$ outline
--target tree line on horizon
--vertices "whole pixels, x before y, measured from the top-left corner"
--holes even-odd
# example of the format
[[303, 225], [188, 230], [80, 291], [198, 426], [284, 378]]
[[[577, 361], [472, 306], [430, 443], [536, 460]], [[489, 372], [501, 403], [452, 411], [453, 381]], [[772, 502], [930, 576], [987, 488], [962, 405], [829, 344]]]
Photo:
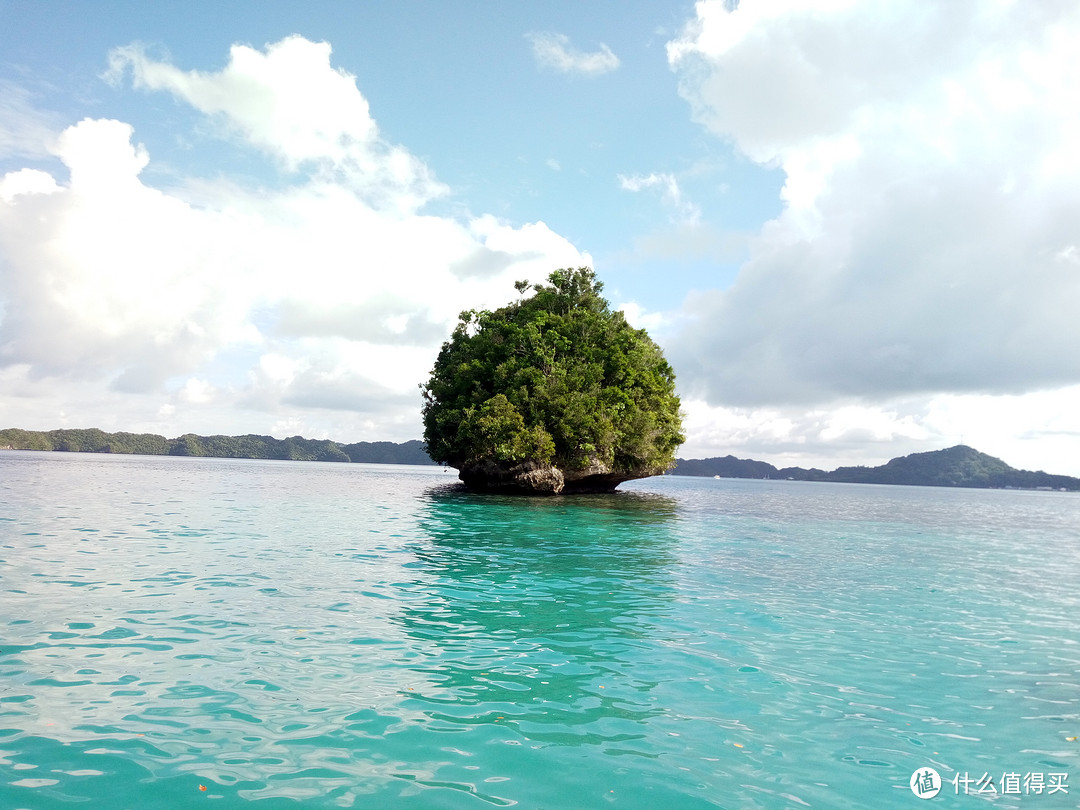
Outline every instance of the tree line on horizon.
[[948, 449], [913, 454], [897, 458], [877, 467], [856, 466], [840, 467], [832, 471], [795, 467], [777, 468], [769, 463], [731, 456], [702, 459], [678, 459], [673, 474], [677, 475], [740, 478], [951, 487], [1041, 489], [1080, 491], [1080, 478], [1037, 471], [1018, 470], [999, 459], [964, 445], [959, 445]]
[[384, 441], [344, 444], [328, 440], [307, 439], [299, 436], [278, 439], [271, 436], [250, 434], [236, 436], [216, 435], [205, 436], [189, 433], [170, 439], [157, 434], [120, 432], [111, 433], [95, 428], [36, 431], [11, 428], [0, 431], [0, 449], [96, 453], [288, 460], [369, 463], [433, 464], [419, 439], [398, 443]]
[[[0, 449], [281, 460], [434, 465], [421, 440], [410, 440], [403, 443], [384, 441], [344, 444], [327, 440], [306, 439], [297, 435], [283, 439], [251, 434], [237, 436], [184, 434], [171, 440], [157, 434], [121, 432], [111, 433], [94, 428], [35, 431], [13, 428], [0, 430]], [[1044, 489], [1080, 491], [1080, 478], [1015, 469], [1003, 461], [961, 444], [953, 448], [903, 456], [878, 467], [850, 466], [828, 471], [796, 467], [778, 468], [766, 462], [729, 456], [700, 459], [678, 459], [672, 475], [754, 479], [784, 479], [811, 481], [957, 487]]]

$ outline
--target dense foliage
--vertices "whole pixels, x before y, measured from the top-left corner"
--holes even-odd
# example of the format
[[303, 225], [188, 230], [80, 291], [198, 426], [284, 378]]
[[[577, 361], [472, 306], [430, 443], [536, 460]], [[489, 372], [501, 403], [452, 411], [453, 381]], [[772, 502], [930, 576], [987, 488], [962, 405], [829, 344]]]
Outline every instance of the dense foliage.
[[420, 440], [412, 440], [401, 444], [389, 442], [360, 442], [344, 445], [328, 440], [307, 439], [297, 436], [281, 439], [260, 435], [226, 436], [222, 435], [204, 436], [189, 433], [173, 439], [154, 434], [110, 433], [94, 428], [35, 431], [16, 429], [0, 430], [0, 449], [35, 450], [100, 453], [321, 461], [417, 464], [431, 464]]
[[515, 285], [524, 298], [494, 311], [464, 311], [450, 340], [443, 345], [427, 385], [423, 385], [425, 438], [431, 458], [457, 467], [492, 460], [503, 462], [535, 461], [565, 469], [581, 469], [599, 462], [614, 470], [667, 469], [674, 461], [674, 451], [684, 440], [672, 369], [646, 331], [633, 328], [601, 295], [602, 285], [590, 268], [558, 270], [549, 276], [550, 284], [529, 286], [523, 281]]
[[348, 462], [349, 458], [339, 446], [332, 441], [307, 439], [297, 436], [279, 440], [273, 437], [249, 434], [237, 436], [214, 435], [210, 436], [200, 436], [193, 434], [186, 434], [175, 439], [170, 450], [170, 455], [206, 456], [228, 458], [240, 458]]
[[109, 433], [96, 428], [82, 429], [63, 429], [47, 431], [31, 431], [12, 428], [0, 431], [0, 447], [12, 449], [104, 453], [159, 455], [169, 454], [170, 441], [156, 434], [137, 434], [125, 432]]

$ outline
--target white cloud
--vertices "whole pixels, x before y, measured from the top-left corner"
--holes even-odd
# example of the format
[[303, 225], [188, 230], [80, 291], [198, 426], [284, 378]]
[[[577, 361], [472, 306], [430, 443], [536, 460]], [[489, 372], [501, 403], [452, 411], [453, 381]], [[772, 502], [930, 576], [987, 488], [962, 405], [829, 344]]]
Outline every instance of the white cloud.
[[1080, 217], [1080, 108], [1075, 103], [1075, 87], [1080, 85], [1080, 11], [1073, 5], [1038, 6], [1016, 3], [919, 5], [897, 2], [768, 3], [744, 0], [731, 12], [722, 1], [706, 0], [697, 4], [697, 19], [668, 50], [696, 119], [759, 163], [779, 166], [786, 174], [783, 213], [751, 242], [751, 256], [733, 287], [692, 296], [685, 309], [693, 321], [669, 350], [687, 392], [717, 405], [759, 407], [820, 405], [851, 397], [876, 403], [911, 395], [1014, 394], [1080, 383], [1080, 274], [1074, 261]]
[[[62, 188], [54, 179], [51, 185], [36, 172], [33, 183], [0, 207], [0, 247], [6, 267], [0, 299], [6, 306], [0, 329], [0, 361], [7, 365], [28, 364], [34, 376], [64, 375], [74, 377], [111, 376], [120, 387], [143, 387], [185, 370], [209, 356], [217, 345], [233, 338], [241, 307], [227, 277], [236, 271], [222, 230], [231, 224], [227, 216], [215, 223], [183, 202], [144, 186], [137, 176], [148, 160], [145, 151], [130, 144], [131, 128], [119, 121], [84, 121], [67, 129], [55, 140], [54, 151], [70, 171], [70, 181]], [[242, 244], [244, 231], [228, 236]], [[5, 189], [14, 178], [8, 174], [4, 181]], [[26, 171], [13, 175], [26, 180]]]
[[651, 311], [637, 302], [630, 301], [616, 304], [612, 306], [613, 310], [622, 311], [627, 322], [635, 329], [645, 329], [656, 340], [670, 325], [672, 313], [657, 311]]
[[678, 453], [686, 459], [730, 455], [767, 461], [778, 467], [796, 466], [832, 469], [841, 465], [879, 465], [897, 456], [940, 449], [963, 443], [1000, 458], [1015, 467], [1080, 476], [1080, 385], [1056, 391], [1009, 396], [939, 394], [929, 397], [909, 397], [877, 403], [840, 402], [812, 408], [793, 406], [735, 407], [711, 405], [698, 398], [683, 397], [688, 442]]
[[675, 175], [668, 173], [652, 173], [648, 175], [616, 175], [622, 190], [637, 192], [648, 189], [660, 189], [662, 202], [672, 211], [673, 219], [681, 224], [690, 225], [696, 224], [700, 220], [701, 212], [699, 207], [685, 198]]
[[244, 141], [277, 158], [289, 171], [314, 170], [324, 180], [349, 185], [375, 207], [392, 205], [409, 212], [447, 191], [424, 164], [402, 147], [388, 143], [380, 136], [367, 101], [357, 89], [355, 77], [331, 65], [331, 45], [293, 36], [267, 46], [265, 53], [242, 44], [231, 46], [229, 64], [220, 72], [183, 71], [171, 64], [151, 60], [137, 43], [110, 51], [107, 79], [119, 84], [130, 70], [134, 87], [152, 91], [166, 91], [221, 122]]
[[548, 67], [563, 73], [575, 73], [592, 76], [612, 72], [619, 67], [620, 61], [607, 45], [601, 43], [599, 50], [592, 52], [583, 52], [572, 47], [567, 36], [551, 32], [534, 32], [526, 35], [532, 45], [534, 57], [541, 66]]
[[516, 227], [488, 215], [461, 220], [422, 213], [422, 206], [444, 190], [428, 169], [402, 147], [385, 143], [353, 78], [329, 65], [329, 47], [293, 37], [259, 51], [237, 45], [222, 72], [201, 73], [150, 60], [135, 46], [113, 52], [113, 78], [121, 87], [125, 74], [144, 90], [165, 90], [224, 124], [223, 135], [277, 158], [285, 180], [260, 189], [240, 186], [227, 176], [219, 181], [180, 179], [167, 191], [149, 186], [142, 175], [153, 158], [128, 123], [86, 119], [49, 138], [69, 176], [25, 169], [0, 179], [0, 379], [5, 380], [4, 422], [32, 428], [54, 428], [72, 412], [80, 424], [161, 432], [263, 432], [275, 424], [297, 424], [343, 440], [416, 438], [419, 434], [419, 382], [425, 380], [439, 346], [464, 308], [499, 306], [514, 297], [513, 280], [541, 281], [554, 268], [590, 264], [590, 259], [541, 222]]
[[46, 172], [32, 169], [22, 169], [8, 174], [0, 179], [0, 200], [6, 203], [12, 203], [17, 196], [24, 194], [50, 194], [60, 189], [53, 177]]
[[187, 380], [177, 394], [178, 398], [186, 402], [197, 404], [207, 403], [213, 400], [215, 396], [215, 389], [208, 381], [193, 377]]
[[48, 145], [54, 134], [57, 124], [57, 116], [35, 109], [33, 95], [27, 88], [6, 79], [0, 79], [0, 155], [40, 158], [48, 155]]

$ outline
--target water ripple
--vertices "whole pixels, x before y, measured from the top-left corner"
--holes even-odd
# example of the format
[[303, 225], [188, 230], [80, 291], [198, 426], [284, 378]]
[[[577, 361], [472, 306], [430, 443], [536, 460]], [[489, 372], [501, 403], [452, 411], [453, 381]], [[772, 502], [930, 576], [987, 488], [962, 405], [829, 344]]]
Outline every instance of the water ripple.
[[442, 470], [213, 460], [100, 458], [17, 453], [0, 455], [6, 487], [0, 526], [0, 805], [174, 807], [216, 797], [227, 806], [560, 807], [898, 807], [914, 768], [931, 765], [941, 772], [1075, 771], [1080, 707], [1080, 633], [1075, 622], [1080, 571], [1080, 510], [1075, 499], [1020, 493], [913, 492], [905, 489], [657, 478], [610, 497], [533, 501], [469, 496], [447, 485]]

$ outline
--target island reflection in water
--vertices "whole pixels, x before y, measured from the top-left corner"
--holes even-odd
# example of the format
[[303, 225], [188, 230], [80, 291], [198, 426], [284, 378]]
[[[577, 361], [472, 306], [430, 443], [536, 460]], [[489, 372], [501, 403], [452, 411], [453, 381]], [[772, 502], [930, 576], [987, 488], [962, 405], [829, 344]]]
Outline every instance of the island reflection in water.
[[431, 692], [416, 696], [434, 721], [465, 726], [496, 721], [513, 727], [528, 741], [560, 744], [611, 744], [645, 737], [641, 724], [660, 711], [650, 693], [658, 683], [658, 673], [641, 670], [639, 659], [654, 642], [657, 619], [667, 611], [673, 597], [672, 574], [676, 501], [656, 494], [622, 493], [541, 499], [473, 495], [452, 487], [429, 491], [418, 523], [423, 541], [413, 550], [426, 575], [396, 619], [408, 635], [422, 645], [427, 660], [412, 667], [426, 675]]

